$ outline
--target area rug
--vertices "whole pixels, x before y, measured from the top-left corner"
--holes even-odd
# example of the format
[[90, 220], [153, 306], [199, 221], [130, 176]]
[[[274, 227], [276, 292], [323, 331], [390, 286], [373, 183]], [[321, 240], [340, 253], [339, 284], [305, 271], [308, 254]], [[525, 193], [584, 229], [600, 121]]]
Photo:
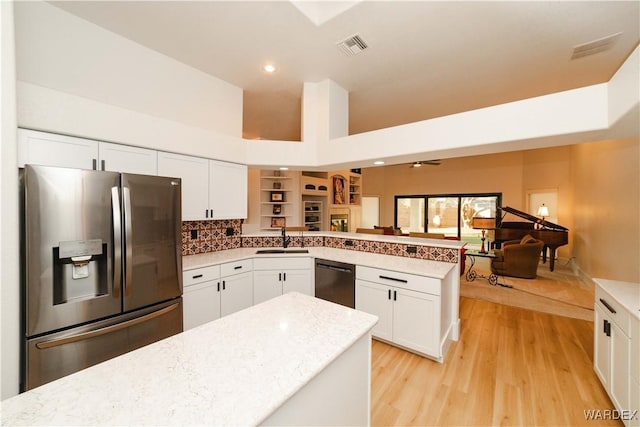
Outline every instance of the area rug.
[[[553, 273], [549, 269], [549, 265], [540, 263], [536, 279], [523, 279], [503, 276], [499, 276], [499, 283], [512, 286], [512, 288], [491, 285], [486, 278], [478, 277], [472, 282], [467, 281], [466, 274], [460, 278], [460, 290], [461, 296], [489, 301], [533, 310], [552, 314], [593, 321], [594, 291], [593, 285], [584, 282], [575, 275], [568, 266], [556, 263]], [[488, 261], [484, 259], [478, 259], [473, 269], [480, 275], [488, 276], [490, 271]]]

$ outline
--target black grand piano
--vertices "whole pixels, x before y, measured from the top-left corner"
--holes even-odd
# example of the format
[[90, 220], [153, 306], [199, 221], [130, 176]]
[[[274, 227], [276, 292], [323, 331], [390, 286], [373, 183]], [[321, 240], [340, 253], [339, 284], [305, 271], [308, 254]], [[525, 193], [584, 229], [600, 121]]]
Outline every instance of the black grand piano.
[[502, 221], [495, 230], [495, 242], [498, 248], [504, 241], [520, 239], [526, 235], [529, 234], [535, 238], [544, 242], [543, 253], [543, 262], [546, 263], [546, 258], [547, 248], [549, 248], [550, 256], [550, 271], [554, 271], [555, 253], [557, 248], [568, 243], [568, 229], [564, 227], [510, 207], [507, 206], [500, 208], [504, 213], [500, 215], [502, 219], [508, 212], [531, 222], [515, 221], [511, 222], [507, 221]]

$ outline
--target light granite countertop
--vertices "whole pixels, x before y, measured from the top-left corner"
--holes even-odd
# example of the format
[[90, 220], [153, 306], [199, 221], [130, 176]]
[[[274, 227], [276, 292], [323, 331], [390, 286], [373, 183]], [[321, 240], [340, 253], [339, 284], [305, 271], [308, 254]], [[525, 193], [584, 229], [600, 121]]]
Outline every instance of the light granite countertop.
[[2, 425], [256, 425], [266, 418], [361, 337], [368, 333], [378, 320], [375, 316], [297, 293], [290, 293], [155, 343], [62, 378], [2, 402]]
[[[237, 261], [244, 259], [260, 257], [310, 257], [345, 262], [352, 264], [408, 273], [442, 279], [454, 268], [457, 268], [457, 264], [413, 258], [378, 254], [351, 250], [320, 247], [308, 247], [308, 253], [262, 254], [257, 254], [257, 250], [271, 248], [240, 248], [187, 256], [183, 256], [183, 270], [190, 270], [207, 266]], [[293, 250], [298, 250], [301, 248], [289, 248]]]
[[640, 283], [627, 282], [598, 278], [592, 279], [609, 294], [620, 304], [628, 310], [636, 318], [640, 319]]

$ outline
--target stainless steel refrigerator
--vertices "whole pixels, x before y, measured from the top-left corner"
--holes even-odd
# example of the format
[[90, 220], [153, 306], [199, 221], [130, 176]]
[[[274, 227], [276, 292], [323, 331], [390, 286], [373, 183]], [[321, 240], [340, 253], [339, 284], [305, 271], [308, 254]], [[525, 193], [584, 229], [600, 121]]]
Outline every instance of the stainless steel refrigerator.
[[109, 172], [27, 165], [22, 174], [22, 270], [23, 332], [21, 389], [27, 390], [182, 331], [181, 179]]

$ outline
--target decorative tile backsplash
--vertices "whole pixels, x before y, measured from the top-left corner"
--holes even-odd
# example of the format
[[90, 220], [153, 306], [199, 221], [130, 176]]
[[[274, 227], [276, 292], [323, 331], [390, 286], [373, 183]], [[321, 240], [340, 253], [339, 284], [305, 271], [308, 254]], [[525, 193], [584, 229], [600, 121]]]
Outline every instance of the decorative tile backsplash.
[[[240, 237], [242, 223], [241, 219], [228, 220], [190, 221], [182, 222], [182, 246], [183, 256], [244, 247], [262, 248], [267, 247], [282, 247], [282, 237], [278, 236], [250, 237]], [[373, 241], [349, 238], [306, 235], [295, 232], [287, 235], [291, 237], [289, 247], [326, 247], [422, 259], [454, 263], [458, 263], [459, 249], [404, 244], [400, 243]], [[416, 247], [416, 251], [411, 253], [406, 249], [410, 246]]]
[[[384, 242], [363, 240], [350, 238], [332, 237], [325, 237], [325, 242], [324, 246], [332, 248], [360, 251], [388, 255], [400, 256], [412, 258], [423, 259], [453, 263], [458, 263], [458, 258], [459, 250], [452, 248], [446, 248], [415, 245], [408, 245], [403, 243]], [[408, 246], [416, 247], [416, 253], [410, 253], [406, 250]], [[347, 241], [352, 244], [346, 245]]]
[[182, 252], [183, 256], [237, 248], [241, 248], [241, 236], [240, 238], [242, 219], [233, 219], [231, 220], [188, 221], [182, 222]]
[[[289, 247], [319, 247], [324, 246], [325, 236], [309, 236], [299, 235], [299, 233], [294, 232], [287, 235], [291, 237]], [[242, 247], [282, 247], [282, 237], [270, 236], [268, 237], [242, 237]]]

